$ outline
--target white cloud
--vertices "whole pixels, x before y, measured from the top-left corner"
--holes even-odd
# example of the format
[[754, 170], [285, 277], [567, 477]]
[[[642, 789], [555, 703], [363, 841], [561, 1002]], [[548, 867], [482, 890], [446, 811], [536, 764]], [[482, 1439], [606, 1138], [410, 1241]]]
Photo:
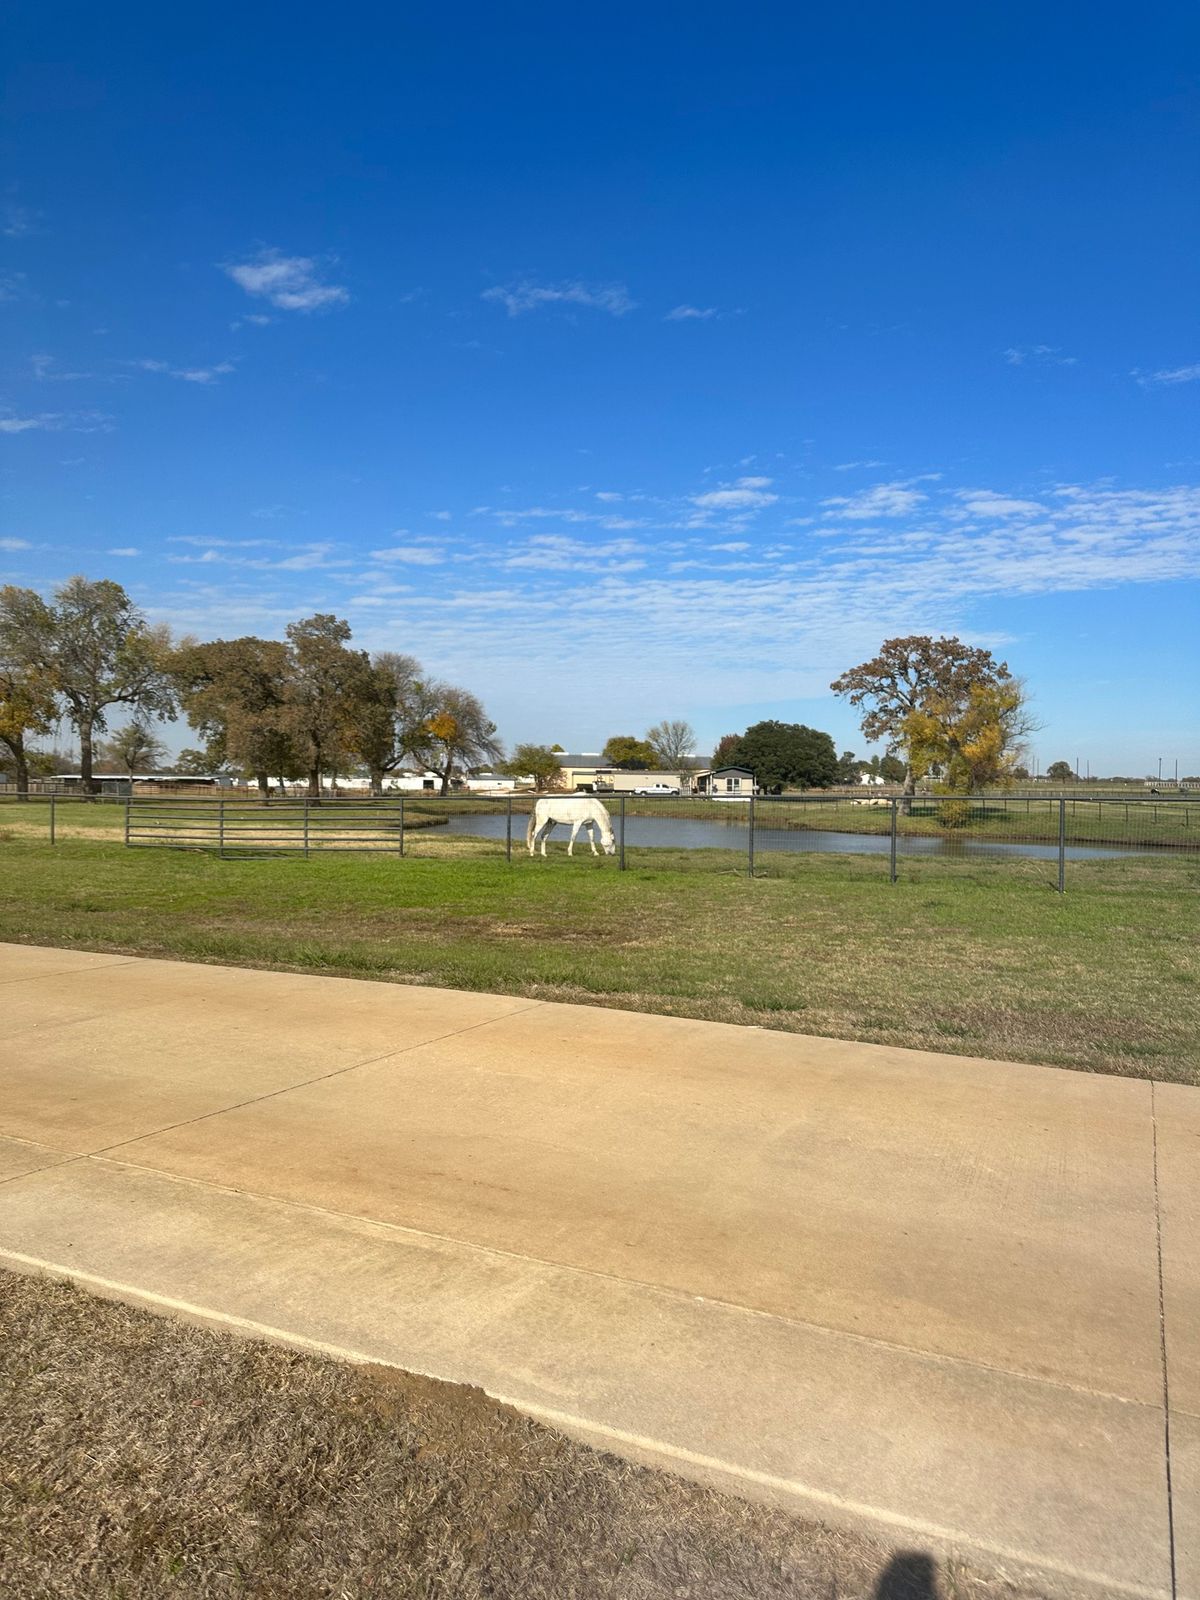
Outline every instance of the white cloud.
[[973, 515], [988, 516], [1044, 515], [1045, 508], [1036, 502], [1002, 495], [986, 490], [960, 491], [958, 498], [966, 511]]
[[322, 282], [317, 261], [312, 257], [286, 256], [274, 249], [264, 249], [247, 262], [222, 264], [221, 269], [251, 296], [261, 297], [280, 310], [308, 312], [349, 301], [349, 293], [344, 287]]
[[110, 556], [117, 557], [130, 558], [139, 556], [141, 552], [137, 547], [128, 546], [124, 547], [114, 547], [107, 550], [106, 554]]
[[733, 485], [723, 485], [717, 489], [699, 495], [691, 496], [691, 504], [704, 511], [751, 511], [767, 507], [778, 500], [778, 495], [766, 491], [773, 480], [760, 476], [739, 477]]
[[881, 460], [868, 459], [845, 462], [835, 465], [833, 470], [839, 472], [863, 469], [879, 469], [888, 464]]
[[903, 481], [876, 486], [849, 497], [831, 497], [822, 501], [822, 505], [830, 509], [830, 515], [849, 520], [868, 520], [880, 517], [895, 517], [910, 511], [925, 501], [926, 495]]
[[745, 541], [728, 541], [730, 542], [718, 543], [711, 545], [712, 550], [730, 553], [739, 553], [751, 548], [750, 544]]
[[498, 285], [484, 291], [481, 298], [504, 306], [509, 316], [513, 317], [548, 306], [578, 306], [604, 311], [619, 318], [636, 308], [624, 284], [590, 285], [578, 280], [555, 283], [540, 283], [531, 279], [522, 279], [507, 285]]
[[1177, 368], [1160, 370], [1150, 374], [1142, 374], [1136, 370], [1133, 374], [1143, 386], [1158, 385], [1172, 386], [1200, 380], [1200, 363]]
[[0, 541], [0, 551], [11, 553], [31, 549], [32, 545], [28, 541], [13, 537], [2, 537]]
[[1077, 357], [1063, 355], [1059, 348], [1040, 344], [1035, 346], [1010, 347], [1004, 351], [1004, 359], [1008, 364], [1016, 366], [1031, 364], [1071, 366], [1077, 364]]
[[398, 563], [428, 566], [440, 565], [445, 558], [439, 549], [418, 545], [391, 547], [370, 552], [371, 559], [383, 563]]
[[683, 304], [675, 307], [665, 315], [664, 320], [676, 321], [699, 320], [710, 320], [718, 315], [717, 307], [707, 307], [701, 308], [687, 304]]
[[0, 433], [15, 434], [37, 430], [56, 431], [65, 425], [60, 413], [42, 413], [34, 416], [22, 416], [10, 415], [0, 417]]
[[235, 370], [234, 364], [228, 361], [223, 361], [210, 367], [175, 368], [165, 361], [154, 359], [142, 359], [128, 364], [142, 371], [166, 375], [190, 383], [207, 386], [216, 383], [219, 379]]

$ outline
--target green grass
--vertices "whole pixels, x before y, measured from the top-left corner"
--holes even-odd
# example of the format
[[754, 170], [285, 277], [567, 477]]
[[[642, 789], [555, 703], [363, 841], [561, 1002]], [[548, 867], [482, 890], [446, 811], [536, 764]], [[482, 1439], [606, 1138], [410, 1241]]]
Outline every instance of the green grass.
[[1053, 863], [904, 859], [898, 885], [887, 882], [886, 857], [766, 855], [766, 877], [750, 881], [738, 851], [630, 851], [630, 871], [591, 855], [505, 862], [494, 842], [433, 833], [417, 837], [406, 859], [348, 856], [223, 861], [202, 853], [125, 850], [118, 840], [66, 837], [55, 847], [15, 831], [0, 841], [0, 939], [497, 991], [1200, 1084], [1200, 862], [1190, 856], [1141, 856], [1069, 866], [1067, 896], [1052, 892]]

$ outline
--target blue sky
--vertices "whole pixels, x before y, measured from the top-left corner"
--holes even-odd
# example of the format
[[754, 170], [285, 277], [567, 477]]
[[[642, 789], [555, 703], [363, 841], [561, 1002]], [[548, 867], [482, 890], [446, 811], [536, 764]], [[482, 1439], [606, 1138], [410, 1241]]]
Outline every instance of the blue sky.
[[0, 580], [47, 587], [74, 571], [118, 577], [152, 616], [204, 637], [269, 632], [318, 609], [347, 616], [361, 645], [404, 650], [482, 694], [505, 736], [596, 749], [607, 735], [682, 715], [709, 741], [764, 715], [806, 720], [863, 752], [853, 714], [827, 694], [830, 679], [896, 632], [949, 631], [994, 648], [1028, 681], [1041, 722], [1038, 757], [1090, 760], [1093, 770], [1200, 772], [1193, 647], [1200, 601], [1200, 16], [1192, 5], [634, 6], [177, 7], [18, 3], [6, 9], [0, 245]]

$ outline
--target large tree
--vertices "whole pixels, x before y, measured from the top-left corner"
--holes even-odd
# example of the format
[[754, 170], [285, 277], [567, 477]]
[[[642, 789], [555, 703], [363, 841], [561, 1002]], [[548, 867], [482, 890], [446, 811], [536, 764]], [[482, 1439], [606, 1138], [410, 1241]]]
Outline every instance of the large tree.
[[756, 784], [765, 791], [792, 788], [828, 787], [837, 781], [838, 759], [832, 739], [828, 734], [805, 725], [766, 720], [753, 725], [738, 739], [725, 764], [744, 766], [754, 773]]
[[297, 778], [302, 770], [298, 748], [290, 722], [289, 684], [292, 670], [289, 648], [280, 641], [245, 636], [236, 639], [184, 644], [172, 656], [171, 669], [187, 719], [207, 740], [206, 771], [227, 762], [256, 779], [264, 800], [269, 796], [271, 778]]
[[310, 797], [320, 798], [322, 773], [343, 770], [354, 753], [354, 735], [357, 718], [380, 685], [365, 652], [348, 649], [351, 625], [331, 614], [318, 614], [287, 626], [286, 633], [291, 649], [291, 670], [287, 687], [287, 722], [304, 757]]
[[360, 682], [349, 733], [349, 748], [367, 767], [373, 795], [382, 795], [385, 778], [407, 757], [422, 751], [424, 723], [435, 710], [418, 662], [411, 656], [395, 652], [379, 652], [374, 655]]
[[441, 795], [448, 794], [454, 774], [485, 763], [500, 761], [504, 755], [496, 736], [496, 726], [489, 718], [480, 700], [471, 692], [453, 685], [434, 684], [429, 689], [437, 708], [423, 723], [419, 753], [441, 780]]
[[30, 737], [47, 734], [52, 730], [57, 707], [56, 698], [48, 670], [30, 656], [23, 622], [24, 608], [21, 597], [30, 593], [8, 586], [0, 589], [0, 746], [7, 754], [18, 792], [28, 792], [31, 751], [27, 742]]
[[515, 778], [532, 776], [537, 790], [541, 792], [560, 788], [562, 779], [562, 768], [557, 754], [550, 748], [543, 745], [522, 743], [515, 746], [511, 756], [502, 766], [505, 773]]
[[739, 745], [741, 736], [733, 733], [722, 736], [718, 741], [712, 755], [712, 768], [715, 770], [732, 764], [734, 755]]
[[658, 758], [655, 750], [649, 742], [630, 735], [617, 735], [609, 738], [603, 749], [603, 759], [612, 766], [623, 770], [644, 771], [654, 768]]
[[862, 710], [861, 729], [869, 741], [886, 743], [889, 753], [899, 751], [905, 758], [904, 795], [912, 796], [917, 778], [938, 767], [958, 792], [968, 792], [986, 783], [1003, 782], [1016, 758], [1022, 737], [1031, 729], [1022, 688], [1004, 662], [997, 662], [990, 651], [966, 645], [956, 637], [906, 636], [886, 640], [877, 656], [845, 672], [831, 684], [832, 691]]
[[646, 742], [652, 749], [658, 766], [664, 770], [678, 772], [681, 776], [696, 748], [696, 735], [690, 724], [684, 720], [665, 720], [646, 731]]
[[1046, 771], [1047, 780], [1062, 784], [1074, 781], [1075, 773], [1070, 763], [1064, 760], [1056, 760], [1049, 765]]
[[58, 588], [49, 604], [32, 590], [7, 590], [10, 624], [23, 662], [60, 696], [79, 738], [81, 786], [86, 793], [96, 791], [93, 772], [96, 735], [105, 731], [109, 709], [124, 706], [141, 718], [175, 713], [176, 699], [166, 668], [171, 645], [166, 628], [151, 626], [118, 582], [73, 576]]

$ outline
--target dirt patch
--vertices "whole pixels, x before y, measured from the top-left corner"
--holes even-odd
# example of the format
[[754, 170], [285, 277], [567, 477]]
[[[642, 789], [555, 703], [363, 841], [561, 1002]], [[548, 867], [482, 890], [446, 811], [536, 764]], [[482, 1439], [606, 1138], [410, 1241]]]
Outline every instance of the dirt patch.
[[579, 1445], [472, 1390], [377, 1367], [355, 1367], [162, 1319], [41, 1278], [0, 1273], [0, 1591], [29, 1600], [144, 1600], [251, 1597], [257, 1600], [602, 1600], [1031, 1600], [1033, 1592], [915, 1550], [892, 1558], [870, 1540], [727, 1497]]

